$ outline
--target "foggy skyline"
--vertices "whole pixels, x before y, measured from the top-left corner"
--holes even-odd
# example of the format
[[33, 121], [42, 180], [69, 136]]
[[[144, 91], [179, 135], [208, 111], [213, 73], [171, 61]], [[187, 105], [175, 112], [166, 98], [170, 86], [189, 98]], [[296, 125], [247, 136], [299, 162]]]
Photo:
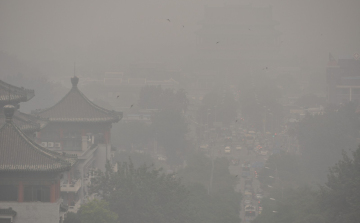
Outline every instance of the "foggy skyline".
[[279, 23], [274, 28], [279, 31], [281, 41], [280, 52], [283, 57], [301, 58], [305, 65], [323, 67], [327, 61], [329, 52], [333, 53], [335, 57], [344, 56], [351, 57], [354, 53], [359, 52], [358, 37], [360, 33], [360, 28], [357, 24], [360, 19], [358, 11], [360, 7], [360, 2], [355, 0], [284, 1], [280, 0], [256, 1], [172, 1], [158, 0], [146, 1], [142, 0], [132, 1], [70, 1], [52, 2], [40, 0], [34, 1], [1, 1], [0, 6], [0, 27], [1, 33], [0, 50], [16, 57], [30, 66], [35, 67], [46, 75], [68, 75], [73, 73], [73, 62], [77, 62], [79, 75], [100, 74], [105, 71], [124, 71], [131, 63], [152, 62], [165, 64], [176, 69], [182, 69], [181, 64], [183, 60], [194, 52], [196, 44], [196, 36], [195, 32], [201, 28], [201, 21], [204, 17], [203, 12], [205, 7], [220, 6], [227, 4], [251, 5], [255, 7], [267, 7], [271, 5], [273, 10], [273, 19]]

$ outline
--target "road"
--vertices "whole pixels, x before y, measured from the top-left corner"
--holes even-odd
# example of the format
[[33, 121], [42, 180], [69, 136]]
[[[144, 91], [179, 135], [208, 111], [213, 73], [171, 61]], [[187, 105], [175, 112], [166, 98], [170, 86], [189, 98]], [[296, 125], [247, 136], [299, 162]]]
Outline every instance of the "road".
[[[230, 165], [229, 170], [232, 175], [237, 175], [239, 179], [238, 183], [235, 188], [235, 191], [240, 192], [244, 195], [245, 189], [245, 178], [241, 177], [242, 170], [240, 166], [246, 162], [252, 164], [252, 163], [261, 161], [265, 163], [265, 156], [260, 155], [256, 156], [255, 152], [251, 151], [248, 153], [247, 149], [243, 149], [239, 150], [232, 149], [230, 154], [225, 154], [223, 150], [225, 149], [219, 144], [214, 147], [212, 151], [212, 157], [227, 157], [230, 159], [239, 159], [239, 165], [233, 166], [235, 165]], [[250, 171], [251, 175], [249, 176], [254, 179], [252, 185], [253, 187], [253, 191], [257, 191], [260, 186], [259, 181], [255, 177], [254, 170], [251, 166]], [[241, 204], [240, 217], [243, 221], [241, 222], [251, 222], [249, 221], [255, 217], [249, 218], [245, 218], [244, 201], [246, 199], [243, 199]], [[258, 202], [252, 199], [251, 201], [258, 211]], [[218, 152], [221, 151], [221, 153]]]

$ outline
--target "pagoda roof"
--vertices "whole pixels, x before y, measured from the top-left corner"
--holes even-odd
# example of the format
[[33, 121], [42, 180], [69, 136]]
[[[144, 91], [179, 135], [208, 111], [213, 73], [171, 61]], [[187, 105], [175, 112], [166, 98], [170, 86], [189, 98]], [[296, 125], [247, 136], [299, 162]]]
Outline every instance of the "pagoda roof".
[[[26, 88], [21, 87], [17, 87], [4, 82], [0, 80], [0, 102], [6, 102], [13, 103], [13, 102], [17, 103], [21, 102], [25, 102], [29, 100], [33, 97], [35, 96], [34, 90], [24, 89]], [[10, 95], [10, 99], [9, 97]]]
[[13, 217], [15, 217], [17, 214], [16, 210], [15, 212], [10, 206], [10, 208], [4, 209], [5, 208], [0, 208], [0, 216], [3, 215], [9, 215]]
[[75, 156], [66, 156], [42, 147], [26, 136], [14, 123], [12, 119], [15, 109], [13, 105], [4, 105], [4, 111], [6, 118], [5, 124], [0, 127], [0, 172], [61, 172], [69, 170], [76, 161], [77, 160]]
[[110, 122], [108, 123], [118, 122], [122, 117], [122, 112], [117, 112], [108, 110], [96, 105], [92, 102], [78, 89], [77, 84], [79, 79], [76, 76], [70, 79], [73, 85], [71, 90], [56, 104], [48, 109], [37, 111], [35, 112], [42, 118], [48, 119], [51, 122], [82, 122], [99, 123]]
[[[13, 121], [18, 128], [25, 133], [34, 132], [38, 131], [46, 124], [46, 120], [41, 120], [38, 118], [32, 115], [26, 114], [16, 110], [12, 119], [13, 119]], [[0, 126], [1, 126], [6, 123], [6, 118], [4, 114], [2, 113], [0, 113]]]

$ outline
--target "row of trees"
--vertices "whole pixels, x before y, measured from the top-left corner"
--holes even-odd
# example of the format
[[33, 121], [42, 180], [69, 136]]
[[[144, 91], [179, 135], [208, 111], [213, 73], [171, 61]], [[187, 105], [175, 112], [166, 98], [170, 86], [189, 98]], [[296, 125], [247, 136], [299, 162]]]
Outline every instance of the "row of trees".
[[156, 168], [152, 165], [147, 165], [135, 166], [132, 161], [119, 163], [119, 170], [115, 174], [108, 165], [105, 173], [97, 172], [97, 176], [92, 182], [91, 187], [91, 191], [99, 194], [103, 198], [101, 201], [95, 200], [82, 206], [77, 214], [70, 214], [65, 221], [67, 223], [89, 223], [138, 222], [171, 223], [182, 222], [197, 223], [201, 222], [214, 223], [220, 222], [231, 223], [239, 222], [239, 212], [241, 199], [241, 195], [233, 190], [237, 180], [235, 176], [230, 175], [228, 168], [229, 162], [225, 159], [218, 159], [214, 161], [214, 165], [213, 174], [214, 184], [211, 191], [208, 190], [211, 174], [211, 160], [201, 153], [194, 153], [187, 166], [176, 174], [166, 174], [162, 169]]
[[143, 122], [136, 121], [125, 123], [121, 123], [121, 125], [115, 126], [113, 135], [119, 137], [114, 137], [113, 141], [115, 145], [119, 145], [129, 151], [138, 149], [149, 148], [153, 148], [155, 142], [160, 147], [164, 149], [165, 155], [169, 158], [169, 162], [173, 164], [179, 164], [183, 158], [189, 143], [186, 139], [186, 135], [188, 131], [188, 126], [182, 113], [171, 110], [161, 110], [152, 115], [152, 124], [147, 124]]
[[282, 190], [278, 188], [270, 192], [269, 198], [262, 200], [263, 212], [252, 222], [257, 223], [280, 223], [284, 222], [305, 223], [349, 223], [358, 222], [360, 218], [360, 212], [358, 211], [360, 206], [360, 195], [358, 191], [360, 187], [360, 146], [356, 151], [352, 152], [352, 157], [343, 152], [343, 158], [334, 165], [329, 171], [326, 183], [317, 190], [312, 189], [309, 187], [287, 188]]
[[322, 114], [311, 116], [313, 115], [308, 115], [298, 124], [296, 133], [299, 143], [302, 156], [301, 162], [305, 168], [306, 175], [315, 179], [320, 183], [326, 182], [326, 172], [330, 166], [334, 165], [341, 157], [341, 153], [342, 149], [346, 151], [356, 147], [358, 134], [360, 129], [359, 115], [356, 111], [357, 106], [353, 103], [349, 103], [336, 110], [327, 110]]

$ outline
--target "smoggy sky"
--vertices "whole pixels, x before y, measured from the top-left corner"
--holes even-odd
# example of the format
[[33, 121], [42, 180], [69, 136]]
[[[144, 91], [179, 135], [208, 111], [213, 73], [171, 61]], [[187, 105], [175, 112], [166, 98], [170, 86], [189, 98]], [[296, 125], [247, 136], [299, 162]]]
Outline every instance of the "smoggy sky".
[[220, 6], [226, 3], [250, 4], [254, 6], [273, 6], [273, 17], [279, 24], [275, 27], [281, 34], [281, 53], [287, 57], [299, 57], [304, 59], [309, 65], [321, 67], [326, 65], [329, 51], [333, 53], [336, 58], [342, 55], [351, 56], [360, 50], [359, 40], [360, 36], [360, 0], [273, 0], [235, 1], [207, 0], [89, 0], [64, 0], [60, 1], [38, 0], [15, 0], [9, 1], [1, 0], [0, 5], [0, 50], [13, 55], [30, 65], [38, 68], [44, 72], [55, 75], [69, 75], [72, 71], [75, 60], [80, 72], [100, 73], [104, 71], [121, 71], [131, 63], [140, 62], [152, 62], [167, 63], [178, 68], [177, 61], [181, 61], [194, 51], [196, 40], [195, 31], [201, 27], [200, 22], [203, 18], [203, 11], [205, 6]]

